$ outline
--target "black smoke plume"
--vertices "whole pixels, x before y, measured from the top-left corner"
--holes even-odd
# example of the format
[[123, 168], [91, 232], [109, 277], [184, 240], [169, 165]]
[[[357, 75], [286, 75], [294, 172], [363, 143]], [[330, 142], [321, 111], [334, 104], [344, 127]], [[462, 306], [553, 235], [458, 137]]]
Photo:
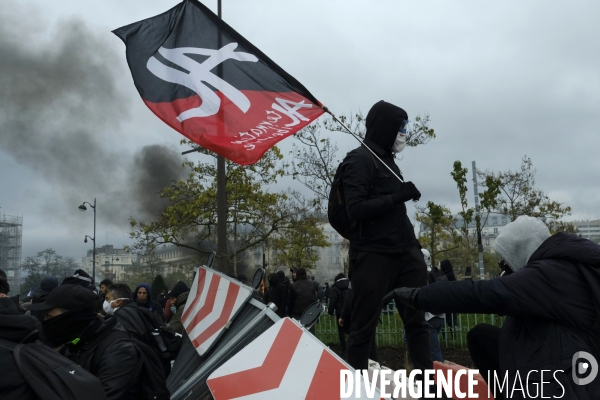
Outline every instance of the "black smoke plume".
[[181, 157], [175, 150], [164, 146], [148, 146], [132, 156], [125, 146], [119, 146], [123, 134], [119, 124], [129, 116], [130, 103], [141, 100], [131, 95], [125, 95], [120, 84], [129, 74], [123, 66], [123, 55], [110, 45], [114, 37], [111, 33], [97, 34], [80, 21], [72, 20], [61, 23], [56, 32], [43, 41], [39, 32], [29, 33], [19, 27], [19, 18], [0, 13], [0, 157], [8, 156], [42, 176], [54, 188], [45, 200], [60, 208], [58, 217], [67, 222], [78, 224], [82, 217], [75, 212], [78, 204], [98, 198], [98, 224], [126, 227], [129, 216], [139, 219], [150, 219], [166, 206], [158, 197], [157, 193], [172, 181], [183, 176]]

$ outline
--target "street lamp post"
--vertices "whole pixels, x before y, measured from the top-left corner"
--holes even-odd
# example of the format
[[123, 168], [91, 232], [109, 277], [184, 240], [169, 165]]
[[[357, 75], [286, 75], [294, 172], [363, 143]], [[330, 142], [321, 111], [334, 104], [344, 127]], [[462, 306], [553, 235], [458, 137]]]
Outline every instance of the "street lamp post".
[[94, 210], [94, 214], [93, 237], [86, 235], [84, 239], [84, 243], [87, 243], [87, 238], [91, 239], [93, 243], [93, 255], [92, 278], [92, 285], [95, 286], [95, 267], [96, 259], [95, 261], [96, 249], [95, 243], [96, 227], [96, 198], [94, 198], [94, 204], [89, 203], [84, 201], [78, 208], [79, 210], [83, 212], [87, 210], [85, 204], [87, 203]]

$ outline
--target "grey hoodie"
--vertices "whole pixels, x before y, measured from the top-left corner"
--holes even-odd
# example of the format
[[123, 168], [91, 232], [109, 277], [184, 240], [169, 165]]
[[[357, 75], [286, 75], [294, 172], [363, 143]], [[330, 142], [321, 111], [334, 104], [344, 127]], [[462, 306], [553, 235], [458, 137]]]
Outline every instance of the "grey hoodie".
[[530, 257], [539, 246], [552, 235], [544, 223], [535, 218], [527, 216], [520, 216], [514, 221], [506, 225], [494, 242], [493, 246], [495, 251], [506, 261], [510, 268], [515, 272], [523, 268], [527, 263]]

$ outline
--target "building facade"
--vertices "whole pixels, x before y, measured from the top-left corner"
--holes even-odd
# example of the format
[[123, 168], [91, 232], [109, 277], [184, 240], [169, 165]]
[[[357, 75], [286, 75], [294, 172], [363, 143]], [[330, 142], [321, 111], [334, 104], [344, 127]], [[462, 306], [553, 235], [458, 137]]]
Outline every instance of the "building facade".
[[185, 271], [193, 271], [193, 267], [198, 264], [199, 253], [195, 250], [170, 244], [165, 244], [157, 247], [148, 255], [140, 255], [138, 261], [143, 265], [148, 265], [152, 263], [160, 263], [162, 274], [167, 275], [182, 269], [183, 266]]
[[[482, 218], [482, 243], [484, 252], [494, 253], [493, 244], [496, 238], [505, 226], [510, 222], [510, 218], [505, 215], [496, 213], [490, 213], [486, 218]], [[477, 233], [476, 224], [474, 220], [468, 225], [469, 237], [476, 237]], [[456, 221], [455, 225], [454, 225], [457, 231], [465, 224], [461, 216], [457, 214], [454, 217]], [[419, 236], [425, 235], [426, 228], [422, 222], [420, 225]], [[446, 247], [449, 243], [440, 243], [441, 247]]]
[[[128, 269], [133, 263], [139, 263], [143, 266], [145, 265], [156, 264], [160, 265], [161, 275], [167, 275], [176, 271], [182, 266], [190, 266], [186, 270], [193, 270], [193, 265], [197, 264], [198, 253], [191, 249], [166, 244], [159, 246], [151, 253], [147, 255], [140, 255], [132, 253], [122, 248], [116, 248], [112, 245], [107, 245], [96, 248], [96, 281], [98, 282], [104, 278], [108, 278], [114, 281], [122, 281]], [[82, 267], [88, 274], [92, 275], [92, 261], [93, 251], [88, 249], [86, 257], [82, 257]]]
[[333, 282], [336, 275], [345, 270], [345, 266], [348, 262], [348, 245], [344, 243], [344, 238], [328, 223], [322, 224], [323, 232], [331, 246], [327, 247], [322, 247], [318, 248], [319, 258], [314, 271], [314, 275], [321, 285], [325, 282]]
[[[96, 283], [100, 282], [103, 278], [108, 278], [114, 281], [118, 281], [121, 280], [126, 272], [126, 268], [136, 261], [137, 255], [129, 252], [122, 248], [116, 248], [112, 245], [107, 245], [96, 248]], [[82, 258], [82, 269], [92, 276], [93, 256], [93, 250], [89, 249], [85, 257]]]
[[587, 239], [594, 240], [600, 239], [600, 218], [595, 220], [587, 221], [574, 221], [570, 222], [578, 231], [578, 235], [582, 237]]

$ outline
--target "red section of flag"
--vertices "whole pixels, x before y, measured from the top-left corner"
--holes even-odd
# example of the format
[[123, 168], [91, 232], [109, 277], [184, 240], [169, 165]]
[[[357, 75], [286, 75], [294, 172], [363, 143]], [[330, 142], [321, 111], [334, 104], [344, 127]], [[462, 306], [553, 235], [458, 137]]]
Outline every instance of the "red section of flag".
[[259, 367], [212, 379], [211, 378], [210, 387], [215, 398], [226, 399], [233, 399], [239, 397], [274, 389], [279, 387], [286, 372], [303, 333], [294, 323], [286, 319], [283, 323], [262, 365]]
[[238, 294], [240, 290], [240, 286], [230, 283], [229, 284], [226, 297], [223, 307], [220, 312], [219, 318], [214, 322], [196, 338], [192, 342], [196, 348], [198, 347], [217, 332], [223, 328], [227, 322], [235, 304]]
[[164, 122], [195, 143], [239, 164], [246, 165], [257, 162], [270, 148], [283, 139], [295, 133], [323, 114], [324, 110], [296, 92], [278, 93], [276, 92], [241, 90], [251, 103], [250, 109], [245, 113], [220, 92], [216, 92], [221, 101], [219, 113], [206, 117], [193, 117], [180, 122], [177, 117], [183, 112], [200, 106], [203, 100], [197, 95], [169, 102], [155, 103], [145, 101], [146, 105]]
[[206, 273], [206, 269], [200, 268], [198, 271], [198, 275], [196, 279], [198, 282], [198, 284], [195, 296], [191, 304], [186, 304], [186, 308], [181, 319], [184, 323], [186, 321], [191, 312], [196, 306], [200, 300], [205, 285]]
[[340, 399], [340, 387], [339, 383], [340, 377], [340, 370], [345, 370], [349, 369], [327, 351], [323, 350], [319, 362], [315, 371], [314, 376], [307, 393], [305, 399], [308, 400]]
[[210, 283], [205, 302], [197, 313], [194, 317], [189, 326], [189, 332], [212, 311], [214, 306], [215, 301], [218, 288], [221, 278], [214, 273]]

